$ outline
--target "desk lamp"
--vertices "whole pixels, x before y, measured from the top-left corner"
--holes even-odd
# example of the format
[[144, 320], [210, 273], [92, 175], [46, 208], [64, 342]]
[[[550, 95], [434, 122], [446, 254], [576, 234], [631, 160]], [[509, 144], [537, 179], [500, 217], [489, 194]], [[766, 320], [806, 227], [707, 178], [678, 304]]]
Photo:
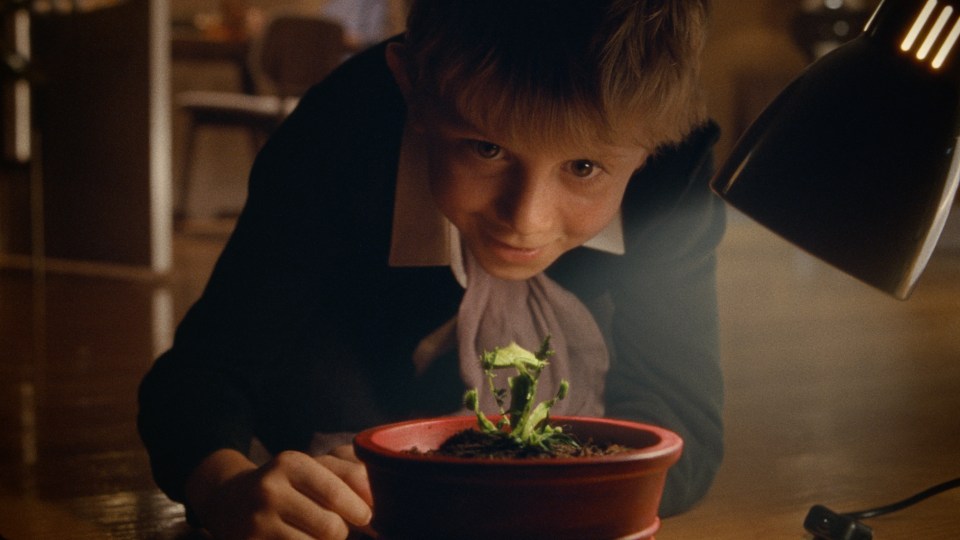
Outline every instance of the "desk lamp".
[[[960, 180], [960, 57], [960, 0], [882, 0], [860, 35], [814, 62], [777, 97], [745, 132], [710, 184], [722, 199], [774, 232], [835, 267], [897, 298], [907, 299], [929, 259], [944, 226]], [[958, 477], [897, 503], [868, 511], [838, 514], [818, 504], [810, 510], [803, 527], [818, 540], [870, 540], [873, 532], [858, 520], [891, 512], [960, 485]]]
[[858, 279], [900, 299], [907, 299], [927, 262], [942, 231], [960, 179], [958, 136], [960, 116], [960, 0], [883, 0], [876, 9], [860, 35], [811, 64], [764, 111], [746, 131], [712, 181], [712, 187], [725, 201], [756, 221], [815, 256]]

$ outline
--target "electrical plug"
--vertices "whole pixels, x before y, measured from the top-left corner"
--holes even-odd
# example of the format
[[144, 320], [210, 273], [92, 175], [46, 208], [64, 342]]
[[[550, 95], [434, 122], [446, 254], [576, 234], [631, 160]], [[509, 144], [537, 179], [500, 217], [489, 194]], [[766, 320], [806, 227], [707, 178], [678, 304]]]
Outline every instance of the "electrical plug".
[[804, 529], [813, 536], [807, 536], [813, 540], [873, 540], [872, 529], [851, 517], [839, 514], [821, 505], [815, 505], [809, 511], [804, 521]]

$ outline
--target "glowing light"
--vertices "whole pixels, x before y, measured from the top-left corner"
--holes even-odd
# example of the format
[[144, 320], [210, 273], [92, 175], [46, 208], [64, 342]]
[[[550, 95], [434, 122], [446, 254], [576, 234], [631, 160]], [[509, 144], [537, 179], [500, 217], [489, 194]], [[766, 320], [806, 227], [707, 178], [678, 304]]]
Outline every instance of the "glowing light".
[[945, 6], [938, 17], [929, 33], [928, 33], [916, 55], [919, 60], [924, 60], [928, 55], [934, 43], [939, 36], [953, 12], [953, 6]]
[[960, 18], [954, 24], [951, 30], [935, 56], [931, 64], [934, 69], [938, 69], [942, 67], [957, 41], [960, 36]]
[[908, 51], [913, 48], [913, 46], [920, 32], [925, 25], [937, 4], [937, 0], [928, 0], [917, 17], [904, 40], [901, 44], [901, 50]]

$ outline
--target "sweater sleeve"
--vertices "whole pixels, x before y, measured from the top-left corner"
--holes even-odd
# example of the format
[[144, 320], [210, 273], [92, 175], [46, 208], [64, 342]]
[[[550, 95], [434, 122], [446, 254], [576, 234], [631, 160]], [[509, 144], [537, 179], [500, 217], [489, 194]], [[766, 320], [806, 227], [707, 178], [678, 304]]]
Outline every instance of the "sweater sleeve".
[[725, 212], [722, 202], [712, 194], [708, 186], [712, 165], [710, 149], [716, 137], [716, 126], [708, 125], [679, 147], [660, 155], [634, 179], [624, 207], [628, 253], [610, 279], [614, 310], [611, 328], [613, 354], [606, 387], [607, 415], [663, 426], [678, 433], [685, 440], [682, 458], [669, 472], [660, 514], [671, 515], [688, 509], [707, 492], [723, 456], [723, 384], [719, 361], [718, 310], [716, 295], [716, 249], [724, 230]]
[[217, 449], [230, 448], [246, 452], [253, 437], [278, 441], [273, 447], [305, 447], [309, 438], [303, 419], [276, 413], [284, 399], [288, 380], [308, 370], [303, 356], [290, 353], [310, 320], [340, 321], [351, 279], [372, 258], [385, 258], [375, 246], [358, 250], [357, 236], [373, 241], [359, 218], [389, 220], [375, 194], [389, 192], [372, 183], [393, 177], [404, 111], [402, 99], [387, 69], [382, 48], [372, 49], [344, 66], [307, 94], [258, 155], [250, 174], [248, 200], [203, 293], [178, 326], [172, 348], [159, 358], [140, 385], [138, 429], [150, 456], [155, 481], [172, 499], [182, 501], [185, 480], [202, 459]]

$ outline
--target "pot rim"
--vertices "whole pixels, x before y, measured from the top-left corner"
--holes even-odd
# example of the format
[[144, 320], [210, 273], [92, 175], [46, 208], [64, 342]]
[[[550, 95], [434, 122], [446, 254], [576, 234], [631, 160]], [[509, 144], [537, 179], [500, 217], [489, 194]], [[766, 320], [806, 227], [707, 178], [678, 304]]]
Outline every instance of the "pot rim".
[[409, 420], [372, 427], [357, 434], [354, 439], [354, 445], [362, 461], [371, 460], [413, 462], [455, 466], [469, 465], [473, 467], [509, 467], [546, 468], [578, 466], [595, 466], [601, 463], [621, 463], [641, 460], [646, 461], [668, 460], [672, 463], [678, 458], [683, 445], [681, 437], [670, 430], [649, 424], [619, 419], [582, 416], [550, 416], [550, 423], [559, 425], [572, 424], [574, 430], [577, 426], [596, 425], [633, 432], [642, 431], [652, 434], [660, 440], [652, 445], [607, 455], [584, 457], [563, 457], [544, 459], [502, 458], [467, 458], [437, 455], [415, 454], [404, 450], [394, 450], [377, 441], [385, 435], [418, 426], [437, 429], [455, 426], [459, 429], [466, 429], [476, 424], [475, 415], [465, 416], [435, 417]]

